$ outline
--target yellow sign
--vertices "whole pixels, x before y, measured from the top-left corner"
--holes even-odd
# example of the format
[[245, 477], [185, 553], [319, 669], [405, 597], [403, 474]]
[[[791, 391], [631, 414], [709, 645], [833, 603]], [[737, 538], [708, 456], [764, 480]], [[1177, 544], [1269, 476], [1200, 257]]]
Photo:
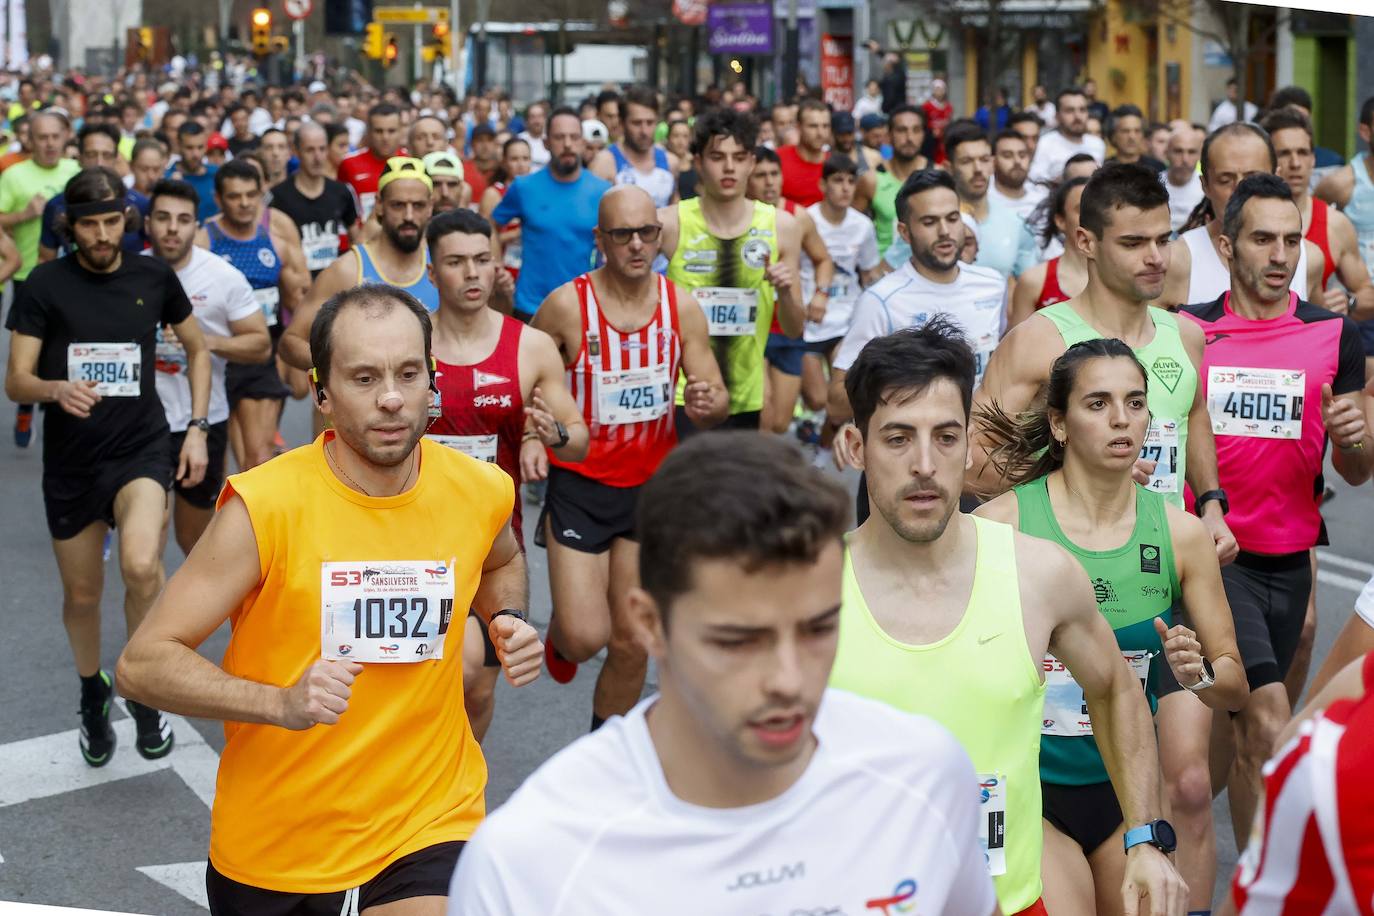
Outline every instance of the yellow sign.
[[403, 24], [422, 25], [448, 21], [449, 10], [435, 7], [374, 7], [372, 17], [374, 21], [389, 24]]

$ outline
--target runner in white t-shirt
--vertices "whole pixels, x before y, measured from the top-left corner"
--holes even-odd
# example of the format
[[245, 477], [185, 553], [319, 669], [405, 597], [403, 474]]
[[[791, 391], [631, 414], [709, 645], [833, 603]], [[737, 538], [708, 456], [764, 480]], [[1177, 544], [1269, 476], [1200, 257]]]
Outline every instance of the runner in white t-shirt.
[[1061, 91], [1057, 100], [1057, 130], [1044, 132], [1038, 141], [1029, 172], [1029, 181], [1039, 183], [1058, 182], [1063, 175], [1064, 166], [1071, 157], [1080, 153], [1088, 153], [1100, 165], [1104, 162], [1106, 150], [1104, 141], [1099, 137], [1087, 133], [1088, 117], [1088, 101], [1080, 88], [1068, 88]]
[[[187, 555], [211, 520], [223, 481], [229, 409], [225, 388], [225, 368], [228, 361], [252, 363], [267, 359], [272, 348], [265, 318], [246, 277], [227, 261], [193, 244], [197, 229], [198, 193], [187, 182], [163, 179], [152, 190], [147, 228], [152, 247], [148, 253], [175, 269], [212, 354], [212, 379], [208, 417], [200, 423], [207, 436], [208, 463], [204, 479], [193, 488], [175, 487], [173, 518], [177, 543]], [[185, 351], [169, 327], [158, 332], [155, 386], [170, 428], [172, 455], [178, 454], [193, 414]]]
[[[881, 263], [873, 221], [852, 207], [857, 183], [857, 163], [843, 155], [831, 155], [824, 164], [822, 174], [823, 200], [805, 208], [831, 258], [834, 272], [821, 320], [807, 320], [803, 335], [805, 351], [802, 368], [802, 394], [808, 408], [814, 410], [824, 409], [827, 398], [826, 366], [849, 327], [856, 301], [861, 291], [879, 279]], [[801, 271], [804, 299], [814, 286], [814, 268], [804, 259]]]
[[983, 916], [998, 910], [978, 839], [979, 784], [967, 756], [951, 735], [935, 723], [826, 686], [836, 653], [842, 585], [842, 535], [849, 523], [846, 491], [783, 441], [744, 431], [693, 438], [670, 455], [642, 490], [638, 510], [640, 586], [628, 596], [640, 638], [656, 660], [661, 692], [568, 747], [536, 771], [507, 803], [487, 818], [466, 846], [449, 890], [449, 914], [718, 914], [895, 912], [915, 904], [925, 913]]

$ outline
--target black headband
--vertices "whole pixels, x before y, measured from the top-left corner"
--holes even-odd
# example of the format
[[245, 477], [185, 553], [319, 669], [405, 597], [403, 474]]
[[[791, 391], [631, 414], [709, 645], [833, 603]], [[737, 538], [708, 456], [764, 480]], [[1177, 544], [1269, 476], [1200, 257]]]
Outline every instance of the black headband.
[[123, 213], [126, 207], [125, 199], [117, 198], [108, 199], [68, 205], [66, 209], [69, 220], [74, 220], [111, 213]]

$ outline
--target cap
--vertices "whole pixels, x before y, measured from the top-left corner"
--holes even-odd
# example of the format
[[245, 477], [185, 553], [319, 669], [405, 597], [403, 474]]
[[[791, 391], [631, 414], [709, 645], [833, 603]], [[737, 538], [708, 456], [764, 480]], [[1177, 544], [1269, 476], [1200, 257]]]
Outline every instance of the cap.
[[842, 111], [832, 114], [831, 121], [832, 132], [836, 134], [851, 134], [855, 132], [855, 122], [851, 113]]
[[322, 81], [317, 80], [310, 83], [308, 87], [308, 93], [313, 94], [324, 92], [328, 92], [328, 85]]
[[218, 132], [212, 132], [209, 136], [206, 144], [207, 150], [213, 150], [228, 151], [229, 147], [227, 140], [224, 135]]
[[465, 177], [461, 163], [458, 156], [450, 152], [442, 150], [437, 150], [427, 154], [423, 159], [423, 164], [428, 175], [432, 177], [452, 177], [461, 180]]
[[387, 160], [378, 180], [378, 195], [388, 185], [396, 180], [411, 179], [420, 181], [432, 191], [433, 185], [422, 160], [407, 156], [393, 156]]
[[608, 129], [604, 123], [597, 119], [582, 120], [582, 133], [585, 142], [605, 144], [609, 142], [609, 134]]
[[478, 124], [472, 129], [471, 138], [475, 139], [479, 137], [496, 137], [496, 132], [492, 126], [488, 124]]
[[874, 113], [867, 113], [859, 120], [859, 126], [862, 131], [866, 131], [886, 126], [887, 120], [882, 114]]

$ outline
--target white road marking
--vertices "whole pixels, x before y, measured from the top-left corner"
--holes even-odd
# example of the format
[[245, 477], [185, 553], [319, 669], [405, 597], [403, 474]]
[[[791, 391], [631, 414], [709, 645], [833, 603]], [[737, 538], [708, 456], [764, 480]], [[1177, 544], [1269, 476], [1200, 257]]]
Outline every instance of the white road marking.
[[1329, 564], [1368, 576], [1374, 575], [1374, 564], [1349, 558], [1324, 550], [1318, 550], [1318, 565]]
[[137, 871], [186, 898], [201, 907], [208, 909], [208, 900], [206, 888], [206, 861], [199, 861], [139, 867]]
[[1367, 580], [1356, 579], [1320, 568], [1321, 559], [1319, 557], [1319, 565], [1317, 573], [1317, 579], [1319, 583], [1337, 587], [1358, 594], [1363, 591]]
[[107, 916], [139, 916], [139, 914], [119, 913], [112, 911], [101, 911], [88, 909], [63, 907], [0, 901], [0, 916], [60, 916]]

